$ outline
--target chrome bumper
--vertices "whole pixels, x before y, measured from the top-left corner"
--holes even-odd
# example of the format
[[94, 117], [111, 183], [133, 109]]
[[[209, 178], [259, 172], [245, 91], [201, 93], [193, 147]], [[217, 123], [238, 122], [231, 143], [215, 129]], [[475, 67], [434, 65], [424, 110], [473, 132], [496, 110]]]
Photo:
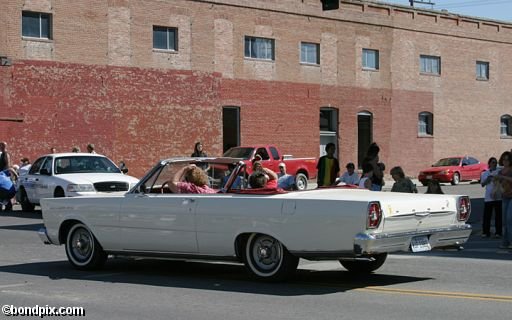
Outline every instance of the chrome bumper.
[[38, 234], [40, 238], [44, 244], [53, 244], [49, 238], [47, 232], [47, 231], [45, 227], [38, 229]]
[[464, 225], [433, 229], [421, 230], [409, 232], [390, 234], [386, 233], [370, 234], [358, 233], [354, 239], [354, 253], [359, 255], [362, 254], [385, 253], [400, 251], [410, 251], [412, 238], [419, 236], [428, 236], [428, 240], [430, 244], [431, 248], [452, 246], [455, 245], [460, 245], [466, 242], [470, 235], [472, 230], [471, 225], [465, 224]]

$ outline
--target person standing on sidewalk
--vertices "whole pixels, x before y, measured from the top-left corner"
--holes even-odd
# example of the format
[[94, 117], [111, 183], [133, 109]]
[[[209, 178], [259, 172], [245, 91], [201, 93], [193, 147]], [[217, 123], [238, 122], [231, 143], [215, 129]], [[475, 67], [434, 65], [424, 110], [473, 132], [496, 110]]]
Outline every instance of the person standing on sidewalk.
[[494, 178], [499, 184], [502, 190], [502, 217], [504, 224], [504, 230], [502, 243], [500, 248], [505, 248], [512, 249], [512, 153], [506, 150], [500, 157], [499, 163], [502, 167], [499, 173]]
[[325, 186], [330, 186], [334, 184], [338, 176], [340, 169], [338, 158], [334, 157], [335, 150], [336, 152], [336, 147], [334, 143], [329, 143], [325, 146], [325, 150], [327, 154], [319, 158], [317, 165], [317, 171], [318, 169], [317, 178], [317, 183], [318, 187]]
[[1, 142], [0, 143], [0, 171], [6, 170], [10, 168], [11, 164], [10, 163], [10, 156], [8, 152], [7, 151], [7, 143], [3, 141]]
[[501, 195], [497, 193], [497, 184], [493, 181], [494, 177], [498, 174], [499, 170], [497, 167], [498, 162], [495, 157], [491, 157], [488, 161], [488, 169], [481, 174], [481, 179], [480, 179], [482, 187], [485, 187], [484, 205], [484, 209], [482, 229], [482, 237], [487, 238], [491, 237], [490, 229], [492, 214], [494, 209], [495, 217], [495, 238], [501, 238], [502, 234], [502, 202]]

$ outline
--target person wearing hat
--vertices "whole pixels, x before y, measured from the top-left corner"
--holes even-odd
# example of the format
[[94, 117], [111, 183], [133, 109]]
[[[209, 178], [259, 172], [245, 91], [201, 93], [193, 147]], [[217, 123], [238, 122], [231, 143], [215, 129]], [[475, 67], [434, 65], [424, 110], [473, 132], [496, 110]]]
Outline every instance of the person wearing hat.
[[295, 177], [289, 174], [287, 174], [286, 169], [286, 164], [282, 162], [278, 165], [279, 170], [278, 177], [278, 187], [283, 189], [286, 190], [297, 190], [297, 189], [295, 181]]
[[260, 160], [253, 163], [253, 173], [249, 177], [249, 183], [252, 188], [277, 188], [277, 181], [278, 177], [276, 173], [268, 168], [264, 168]]

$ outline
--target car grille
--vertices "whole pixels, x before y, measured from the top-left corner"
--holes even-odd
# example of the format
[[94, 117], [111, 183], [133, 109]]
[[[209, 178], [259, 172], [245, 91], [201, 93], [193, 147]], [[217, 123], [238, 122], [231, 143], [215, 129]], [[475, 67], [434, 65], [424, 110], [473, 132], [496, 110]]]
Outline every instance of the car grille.
[[128, 191], [130, 185], [126, 182], [117, 182], [113, 181], [111, 182], [104, 182], [94, 183], [94, 188], [95, 188], [97, 192], [107, 192], [124, 191]]

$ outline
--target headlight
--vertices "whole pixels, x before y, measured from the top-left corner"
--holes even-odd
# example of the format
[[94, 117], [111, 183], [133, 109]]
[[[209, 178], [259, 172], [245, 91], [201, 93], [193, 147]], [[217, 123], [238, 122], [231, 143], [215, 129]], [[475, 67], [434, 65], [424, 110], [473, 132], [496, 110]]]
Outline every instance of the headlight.
[[69, 184], [67, 187], [67, 192], [94, 192], [95, 190], [92, 184]]
[[449, 170], [443, 170], [438, 173], [441, 175], [445, 175], [449, 173]]

